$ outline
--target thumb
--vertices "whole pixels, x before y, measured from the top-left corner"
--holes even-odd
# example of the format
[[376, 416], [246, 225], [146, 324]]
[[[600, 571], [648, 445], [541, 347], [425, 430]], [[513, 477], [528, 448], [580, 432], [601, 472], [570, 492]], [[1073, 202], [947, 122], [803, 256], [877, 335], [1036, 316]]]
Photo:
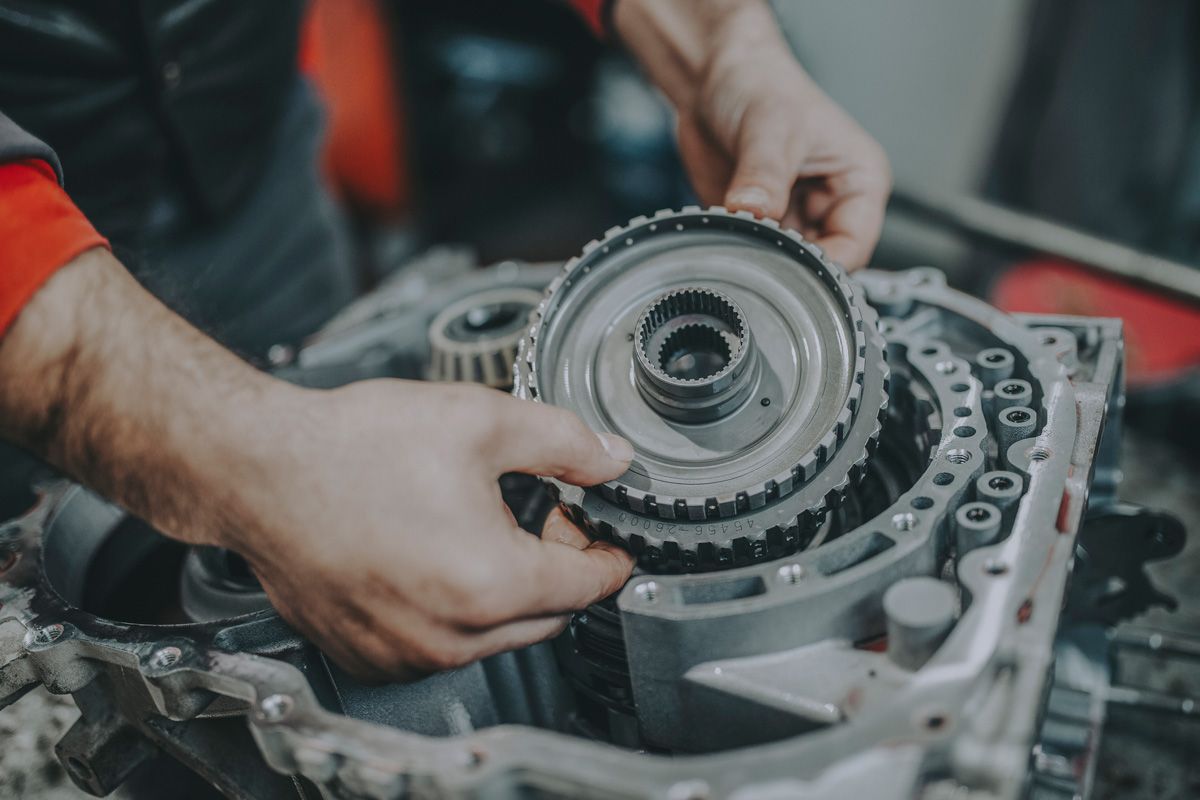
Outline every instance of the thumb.
[[725, 196], [725, 205], [731, 210], [747, 210], [758, 216], [780, 220], [788, 208], [792, 190], [797, 176], [788, 155], [789, 133], [775, 124], [757, 124], [749, 132], [739, 138], [735, 160], [734, 172]]
[[589, 486], [617, 478], [626, 471], [634, 455], [633, 447], [624, 439], [614, 434], [593, 432], [574, 414], [564, 409], [510, 397], [506, 399], [490, 448], [490, 467], [499, 472], [512, 471], [559, 478], [574, 485]]

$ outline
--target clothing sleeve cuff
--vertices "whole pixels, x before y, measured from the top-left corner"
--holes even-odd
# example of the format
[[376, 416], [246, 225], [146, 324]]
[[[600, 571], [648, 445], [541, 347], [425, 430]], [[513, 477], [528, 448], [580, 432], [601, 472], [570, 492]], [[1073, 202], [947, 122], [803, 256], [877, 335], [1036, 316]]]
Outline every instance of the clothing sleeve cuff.
[[0, 336], [6, 332], [28, 301], [56, 270], [87, 250], [96, 247], [109, 247], [107, 240], [100, 235], [58, 184], [56, 173], [51, 165], [41, 159], [0, 164]]
[[603, 40], [610, 38], [612, 26], [612, 10], [615, 0], [569, 0], [569, 4], [585, 22], [597, 37]]

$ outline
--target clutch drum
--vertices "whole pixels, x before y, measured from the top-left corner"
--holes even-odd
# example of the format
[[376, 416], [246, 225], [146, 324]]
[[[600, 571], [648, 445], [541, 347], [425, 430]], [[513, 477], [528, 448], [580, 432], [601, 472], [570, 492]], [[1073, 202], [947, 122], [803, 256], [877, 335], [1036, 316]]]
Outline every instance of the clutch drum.
[[515, 369], [516, 395], [574, 410], [592, 429], [617, 433], [633, 443], [636, 453], [628, 472], [615, 481], [585, 489], [550, 481], [572, 518], [595, 536], [625, 544], [648, 571], [689, 571], [721, 568], [784, 555], [806, 546], [829, 510], [861, 476], [887, 410], [887, 369], [875, 314], [839, 267], [796, 233], [743, 212], [691, 207], [635, 219], [587, 246], [550, 285], [521, 344]]

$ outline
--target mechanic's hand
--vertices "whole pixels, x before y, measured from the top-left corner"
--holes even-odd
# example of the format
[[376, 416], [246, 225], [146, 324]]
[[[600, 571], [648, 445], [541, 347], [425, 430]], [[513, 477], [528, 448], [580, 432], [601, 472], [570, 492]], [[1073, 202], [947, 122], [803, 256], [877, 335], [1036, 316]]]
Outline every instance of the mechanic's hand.
[[879, 238], [891, 179], [885, 151], [799, 68], [792, 56], [748, 53], [728, 54], [714, 64], [693, 108], [679, 109], [678, 136], [681, 155], [699, 197], [707, 204], [720, 203], [733, 210], [742, 209], [781, 221], [820, 245], [832, 259], [853, 270], [865, 265]]
[[822, 246], [830, 257], [852, 270], [864, 266], [878, 241], [891, 181], [890, 165], [882, 148], [817, 86], [797, 62], [779, 32], [774, 15], [762, 0], [620, 0], [615, 7], [615, 22], [619, 36], [677, 108], [680, 153], [700, 201], [779, 220]]
[[256, 525], [223, 543], [247, 557], [278, 611], [344, 667], [364, 680], [414, 677], [549, 638], [563, 630], [569, 614], [613, 593], [625, 583], [634, 563], [629, 555], [611, 544], [590, 541], [556, 509], [539, 539], [520, 529], [501, 498], [497, 477], [511, 471], [553, 476], [578, 485], [593, 485], [619, 476], [634, 453], [622, 438], [594, 434], [572, 413], [479, 387], [386, 380], [357, 383], [334, 391], [305, 393], [301, 401], [303, 440], [281, 448], [278, 462], [262, 477], [271, 491], [254, 495]]

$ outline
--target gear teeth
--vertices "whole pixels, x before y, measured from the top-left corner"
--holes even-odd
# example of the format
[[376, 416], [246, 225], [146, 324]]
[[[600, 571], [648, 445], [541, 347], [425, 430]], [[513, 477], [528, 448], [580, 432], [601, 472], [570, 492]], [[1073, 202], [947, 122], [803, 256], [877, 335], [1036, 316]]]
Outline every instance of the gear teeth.
[[[583, 254], [629, 242], [649, 227], [649, 235], [669, 235], [671, 231], [659, 226], [666, 219], [694, 224], [698, 215], [702, 226], [717, 218], [748, 220], [796, 243], [824, 265], [817, 275], [834, 282], [845, 300], [847, 317], [854, 332], [854, 373], [843, 409], [833, 430], [809, 453], [762, 485], [720, 498], [655, 496], [614, 480], [589, 490], [604, 500], [646, 518], [655, 518], [668, 523], [734, 519], [741, 513], [759, 510], [792, 494], [818, 477], [865, 412], [872, 428], [846, 475], [820, 498], [788, 523], [776, 525], [753, 535], [739, 535], [727, 540], [699, 541], [692, 544], [667, 536], [649, 535], [649, 530], [623, 532], [607, 522], [595, 518], [583, 509], [584, 489], [572, 499], [567, 486], [551, 480], [573, 521], [592, 537], [618, 542], [635, 554], [641, 567], [654, 571], [701, 571], [724, 568], [794, 553], [809, 544], [829, 511], [841, 505], [848, 490], [864, 477], [865, 465], [880, 436], [888, 404], [888, 372], [885, 343], [874, 310], [866, 304], [862, 289], [818, 246], [772, 220], [758, 218], [746, 211], [732, 212], [721, 206], [700, 207], [692, 204], [677, 211], [662, 209], [650, 217], [638, 216], [625, 225], [609, 228], [602, 240], [589, 242]], [[532, 320], [526, 340], [522, 344], [514, 393], [537, 401], [536, 343], [551, 299], [581, 262], [579, 256], [565, 263], [563, 273], [551, 283]], [[882, 390], [871, 399], [863, 396], [868, 353], [873, 350], [881, 355], [870, 367], [882, 372]]]

